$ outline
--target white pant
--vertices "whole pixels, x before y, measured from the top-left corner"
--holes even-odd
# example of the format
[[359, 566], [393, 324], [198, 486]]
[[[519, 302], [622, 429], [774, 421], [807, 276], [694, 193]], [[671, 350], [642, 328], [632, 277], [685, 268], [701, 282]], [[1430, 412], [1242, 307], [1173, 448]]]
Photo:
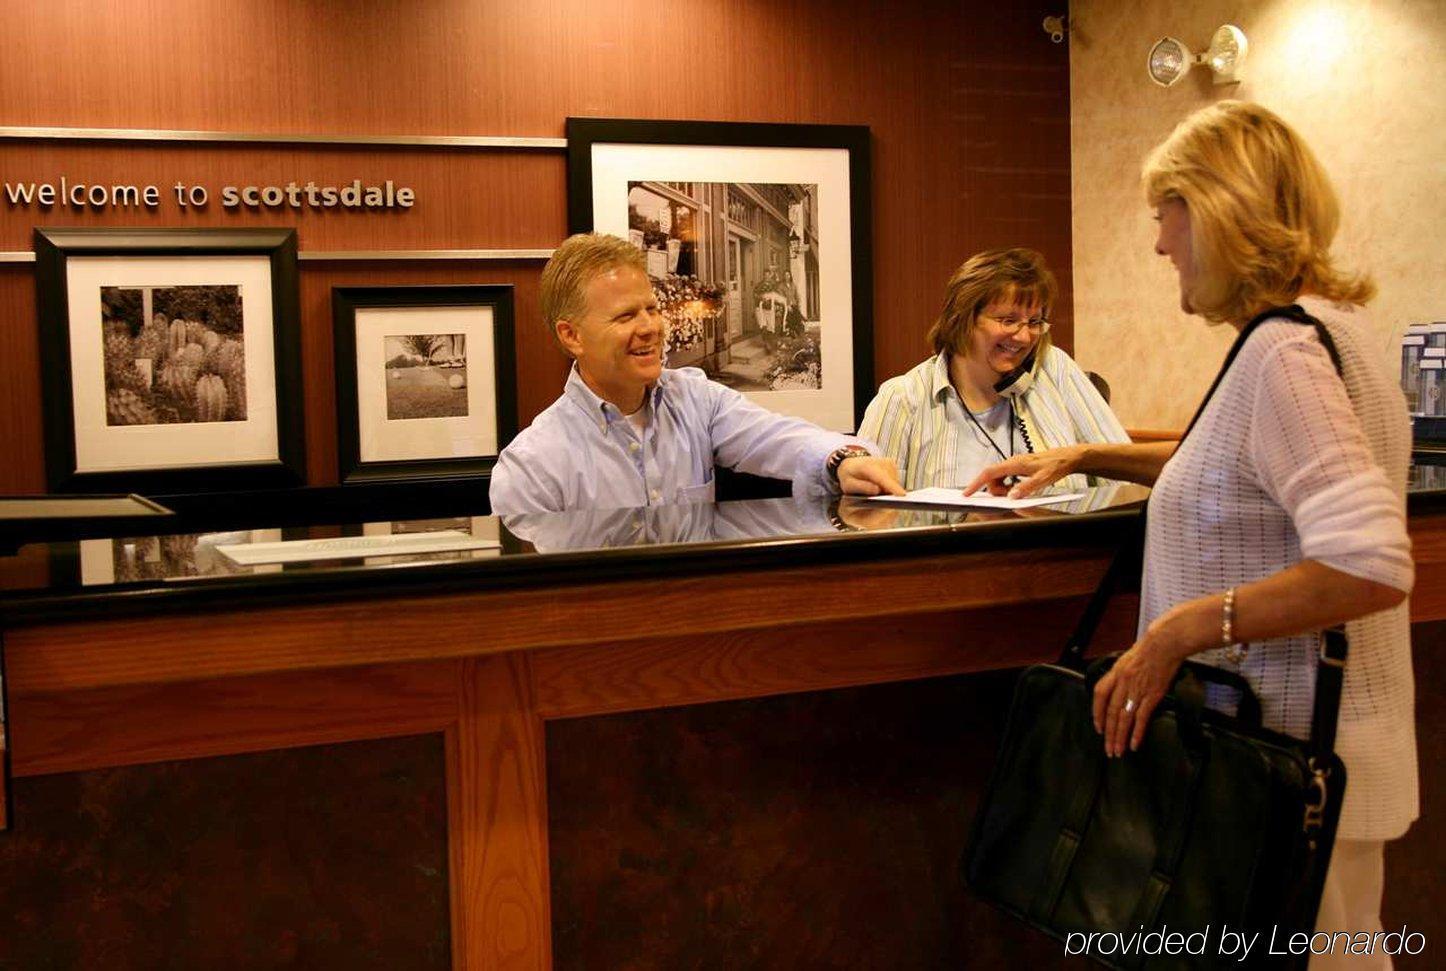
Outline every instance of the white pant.
[[[1380, 913], [1384, 878], [1383, 841], [1336, 840], [1318, 912], [1317, 932], [1373, 933], [1382, 930]], [[1310, 971], [1390, 971], [1393, 966], [1390, 956], [1381, 954], [1349, 956], [1337, 954], [1312, 955], [1309, 965]]]

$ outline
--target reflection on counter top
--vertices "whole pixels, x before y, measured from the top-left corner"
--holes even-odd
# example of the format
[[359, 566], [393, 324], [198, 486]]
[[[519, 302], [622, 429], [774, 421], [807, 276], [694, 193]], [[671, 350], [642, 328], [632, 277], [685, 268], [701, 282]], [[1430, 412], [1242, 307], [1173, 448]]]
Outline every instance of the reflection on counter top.
[[530, 544], [537, 553], [831, 535], [852, 532], [953, 528], [972, 523], [998, 523], [1053, 516], [1066, 516], [1138, 502], [1148, 495], [1147, 489], [1126, 483], [1111, 483], [1090, 489], [1082, 498], [1055, 506], [1006, 511], [886, 506], [855, 498], [791, 498], [689, 505], [678, 504], [634, 509], [608, 509], [561, 513], [521, 514], [502, 518], [503, 526], [514, 536]]
[[[1090, 512], [1118, 516], [1148, 493], [1140, 487], [1111, 483], [1066, 506], [1007, 511], [882, 507], [855, 499], [771, 499], [510, 517], [468, 516], [397, 521], [113, 537], [27, 545], [14, 556], [0, 557], [0, 609], [10, 617], [103, 609], [155, 610], [163, 604], [201, 599], [233, 605], [243, 590], [279, 597], [344, 596], [384, 587], [434, 590], [539, 584], [559, 578], [596, 577], [596, 563], [611, 560], [608, 578], [770, 567], [776, 565], [916, 555], [958, 550], [1048, 546], [1065, 538], [1076, 543], [1083, 532], [1055, 533], [1048, 525], [1077, 526], [1103, 542], [1113, 537], [1109, 525], [1093, 523]], [[453, 531], [498, 543], [491, 548], [262, 564], [242, 567], [220, 551], [223, 546]]]
[[[372, 567], [442, 562], [500, 556], [496, 517], [452, 517], [448, 518], [362, 524], [358, 527], [270, 529], [86, 540], [79, 541], [80, 586], [90, 587], [150, 581], [174, 581], [278, 573], [291, 566], [313, 568], [337, 565]], [[226, 547], [268, 546], [278, 543], [330, 543], [396, 536], [462, 534], [487, 543], [484, 548], [340, 557], [331, 552], [309, 560], [263, 562], [245, 566], [225, 554]]]
[[[385, 592], [430, 593], [634, 579], [983, 551], [1039, 549], [1070, 544], [1107, 547], [1120, 540], [1119, 522], [1149, 494], [1143, 487], [1111, 482], [1064, 506], [1009, 511], [884, 506], [857, 499], [770, 499], [496, 518], [484, 515], [274, 528], [226, 529], [231, 523], [208, 520], [193, 532], [33, 544], [0, 559], [0, 610], [10, 623], [41, 616], [79, 617], [98, 610], [149, 612], [186, 604], [235, 608], [248, 598], [331, 599]], [[446, 529], [498, 543], [492, 548], [240, 566], [216, 550], [219, 546], [436, 532]], [[1410, 508], [1413, 515], [1446, 510], [1446, 466], [1422, 465], [1412, 468]]]
[[1446, 491], [1446, 464], [1432, 464], [1421, 462], [1411, 465], [1408, 483], [1408, 494], [1425, 494]]
[[172, 580], [199, 577], [233, 575], [252, 572], [248, 568], [236, 566], [216, 551], [216, 547], [232, 543], [256, 543], [281, 539], [281, 530], [250, 530], [245, 531], [79, 540], [80, 581], [83, 586], [107, 585], [157, 580]]

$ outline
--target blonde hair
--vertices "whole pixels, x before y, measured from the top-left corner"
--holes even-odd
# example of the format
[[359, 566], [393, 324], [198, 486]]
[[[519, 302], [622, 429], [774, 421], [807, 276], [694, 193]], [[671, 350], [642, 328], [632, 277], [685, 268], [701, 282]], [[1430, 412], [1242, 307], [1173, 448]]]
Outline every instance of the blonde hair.
[[1326, 172], [1302, 138], [1276, 114], [1256, 104], [1224, 100], [1189, 115], [1146, 159], [1141, 176], [1150, 206], [1176, 197], [1189, 211], [1196, 286], [1189, 295], [1193, 311], [1215, 322], [1244, 322], [1269, 307], [1291, 304], [1304, 292], [1344, 304], [1365, 304], [1377, 291], [1368, 275], [1352, 275], [1337, 267], [1329, 252], [1339, 224], [1339, 203]]
[[[936, 354], [944, 350], [964, 355], [981, 311], [998, 298], [1012, 298], [1026, 305], [1038, 305], [1046, 316], [1057, 298], [1058, 290], [1056, 279], [1045, 263], [1043, 255], [1033, 249], [1014, 247], [987, 250], [973, 255], [954, 272], [947, 285], [944, 306], [938, 318], [928, 330], [926, 338]], [[1048, 333], [1040, 336], [1038, 346], [1042, 349], [1047, 343]]]
[[556, 323], [560, 320], [572, 320], [582, 315], [586, 308], [586, 288], [593, 279], [605, 271], [619, 267], [633, 267], [646, 275], [646, 258], [640, 250], [626, 240], [611, 235], [592, 233], [571, 235], [556, 249], [543, 270], [541, 277], [540, 307], [544, 325], [556, 340]]

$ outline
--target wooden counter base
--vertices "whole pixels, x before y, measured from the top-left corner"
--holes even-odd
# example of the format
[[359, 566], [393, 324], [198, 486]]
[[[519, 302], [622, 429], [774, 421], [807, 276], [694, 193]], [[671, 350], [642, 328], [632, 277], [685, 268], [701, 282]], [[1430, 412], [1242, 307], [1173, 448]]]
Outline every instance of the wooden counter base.
[[[6, 633], [14, 772], [17, 777], [438, 731], [446, 737], [451, 856], [453, 960], [458, 969], [551, 966], [544, 733], [548, 719], [914, 679], [1019, 666], [1053, 658], [1105, 566], [1107, 550], [1070, 549], [956, 556], [685, 578], [630, 585], [599, 583], [555, 589], [454, 595], [21, 627]], [[1446, 588], [1435, 565], [1446, 558], [1446, 533], [1435, 517], [1414, 525], [1420, 578], [1412, 616], [1418, 620], [1446, 618]], [[1134, 598], [1114, 602], [1098, 641], [1102, 651], [1127, 647], [1133, 632]]]

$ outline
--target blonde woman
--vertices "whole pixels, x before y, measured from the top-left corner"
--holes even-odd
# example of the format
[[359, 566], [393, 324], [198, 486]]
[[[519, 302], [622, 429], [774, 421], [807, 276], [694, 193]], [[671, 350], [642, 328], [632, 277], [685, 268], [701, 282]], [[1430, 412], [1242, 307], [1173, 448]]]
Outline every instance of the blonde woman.
[[[859, 434], [897, 462], [904, 487], [910, 490], [932, 486], [961, 486], [987, 465], [1019, 453], [1084, 442], [1126, 442], [1130, 440], [1110, 408], [1072, 358], [1049, 342], [1049, 313], [1057, 297], [1056, 280], [1037, 251], [1022, 248], [988, 250], [975, 255], [957, 269], [948, 283], [944, 308], [926, 336], [934, 355], [904, 374], [885, 381], [866, 412]], [[1063, 486], [1076, 489], [1087, 484], [1081, 475]]]
[[[1382, 366], [1361, 307], [1375, 294], [1371, 281], [1340, 269], [1329, 252], [1338, 224], [1338, 202], [1322, 167], [1298, 134], [1276, 115], [1257, 105], [1227, 100], [1188, 117], [1144, 163], [1144, 187], [1160, 227], [1155, 249], [1177, 269], [1182, 310], [1240, 331], [1233, 358], [1186, 440], [1180, 444], [1079, 446], [1003, 461], [983, 471], [971, 486], [1004, 492], [1006, 476], [1027, 476], [1010, 491], [1023, 496], [1064, 475], [1088, 472], [1152, 484], [1138, 639], [1097, 686], [1093, 714], [1108, 754], [1118, 756], [1140, 744], [1147, 722], [1184, 658], [1236, 669], [1248, 679], [1261, 700], [1266, 726], [1300, 737], [1308, 735], [1314, 693], [1316, 630], [1346, 621], [1350, 644], [1336, 744], [1349, 780], [1318, 924], [1324, 931], [1378, 931], [1383, 881], [1383, 841], [1402, 836], [1419, 812], [1407, 598], [1414, 576], [1403, 505], [1411, 437], [1403, 395]], [[1340, 375], [1313, 327], [1289, 322], [1274, 310], [1296, 303], [1323, 323], [1340, 358]], [[1389, 957], [1345, 958], [1313, 957], [1311, 967], [1390, 967]]]

